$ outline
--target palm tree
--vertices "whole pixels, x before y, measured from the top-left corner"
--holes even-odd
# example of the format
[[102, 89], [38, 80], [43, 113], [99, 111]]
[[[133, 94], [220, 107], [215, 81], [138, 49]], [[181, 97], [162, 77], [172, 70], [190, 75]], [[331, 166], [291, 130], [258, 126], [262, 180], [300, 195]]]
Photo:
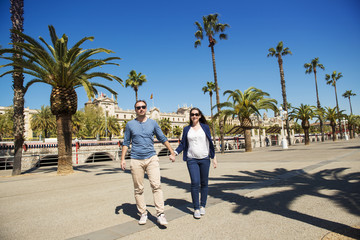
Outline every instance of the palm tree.
[[[205, 34], [207, 36], [209, 43], [209, 47], [211, 48], [213, 68], [214, 78], [216, 97], [216, 103], [218, 107], [220, 104], [219, 89], [219, 85], [217, 80], [217, 76], [215, 60], [214, 46], [217, 42], [215, 38], [215, 35], [220, 32], [219, 37], [220, 40], [226, 40], [228, 35], [223, 33], [229, 25], [227, 24], [220, 24], [218, 18], [218, 14], [214, 13], [216, 14], [211, 14], [203, 17], [203, 25], [196, 21], [195, 24], [197, 27], [197, 31], [195, 32], [195, 36], [197, 39], [195, 42], [195, 48], [201, 45], [201, 40], [203, 40]], [[221, 152], [224, 153], [224, 127], [222, 122], [219, 122], [220, 134], [222, 149], [221, 147]], [[219, 106], [217, 109], [219, 113], [221, 110]]]
[[[22, 72], [22, 68], [18, 66], [13, 66], [14, 71], [13, 74], [13, 84], [14, 96], [13, 100], [14, 108], [14, 121], [13, 125], [14, 129], [14, 161], [12, 175], [20, 175], [21, 173], [22, 148], [24, 141], [24, 93], [24, 76]], [[12, 26], [12, 30], [16, 30], [23, 33], [24, 13], [24, 0], [10, 0], [10, 9]], [[13, 58], [21, 60], [22, 55], [15, 51], [22, 52], [21, 48], [18, 44], [24, 43], [24, 39], [20, 35], [13, 31], [11, 31], [11, 37], [13, 45], [14, 52], [13, 53]]]
[[182, 132], [182, 128], [179, 126], [174, 126], [172, 132], [173, 130], [173, 135], [176, 136], [179, 140], [181, 139], [179, 139]]
[[354, 138], [354, 133], [356, 121], [356, 116], [352, 114], [348, 115], [347, 114], [346, 118], [348, 122], [348, 127], [350, 138], [350, 139]]
[[299, 108], [295, 107], [290, 114], [290, 116], [293, 120], [295, 117], [296, 121], [300, 120], [302, 121], [301, 125], [304, 131], [305, 137], [305, 145], [309, 145], [310, 144], [310, 140], [309, 135], [310, 124], [309, 120], [311, 120], [315, 115], [316, 108], [313, 106], [305, 105], [301, 104]]
[[0, 53], [14, 53], [19, 54], [26, 59], [21, 59], [13, 57], [0, 57], [11, 61], [10, 63], [1, 67], [10, 66], [23, 67], [25, 70], [17, 69], [5, 72], [1, 77], [7, 74], [23, 72], [36, 78], [27, 83], [24, 90], [25, 93], [30, 86], [36, 83], [44, 83], [50, 85], [52, 88], [50, 99], [52, 113], [56, 116], [58, 147], [58, 174], [67, 174], [73, 172], [72, 159], [72, 127], [71, 116], [76, 113], [77, 107], [77, 94], [75, 89], [83, 86], [89, 99], [93, 98], [97, 92], [96, 87], [101, 87], [106, 89], [116, 96], [116, 92], [104, 85], [99, 83], [88, 81], [93, 78], [98, 77], [103, 78], [110, 81], [115, 80], [122, 84], [122, 80], [118, 77], [107, 73], [92, 71], [98, 67], [105, 65], [119, 65], [110, 61], [121, 59], [117, 57], [111, 57], [103, 59], [91, 59], [92, 56], [99, 53], [112, 53], [112, 51], [104, 48], [86, 49], [79, 48], [85, 41], [95, 39], [92, 37], [85, 37], [75, 44], [72, 48], [68, 48], [68, 38], [65, 34], [59, 39], [53, 26], [49, 26], [50, 35], [53, 45], [52, 47], [41, 37], [38, 38], [46, 45], [48, 51], [38, 42], [29, 36], [15, 30], [11, 31], [18, 34], [25, 39], [26, 43], [14, 43], [15, 46], [21, 47], [23, 51], [12, 49], [1, 49]]
[[[230, 116], [239, 118], [241, 128], [244, 129], [245, 135], [245, 152], [252, 152], [251, 139], [251, 129], [254, 127], [250, 118], [252, 114], [261, 115], [259, 111], [261, 109], [277, 111], [277, 106], [276, 108], [277, 100], [270, 98], [268, 98], [269, 94], [261, 90], [254, 87], [251, 87], [242, 92], [238, 89], [234, 91], [230, 90], [225, 91], [224, 94], [229, 94], [227, 102], [221, 103], [220, 106], [222, 108], [227, 108], [214, 116], [214, 118], [220, 117], [226, 121], [226, 117]], [[229, 102], [230, 97], [233, 101]]]
[[[336, 71], [333, 71], [332, 75], [326, 74], [325, 78], [326, 80], [326, 84], [331, 85], [334, 87], [336, 100], [336, 105], [338, 116], [340, 116], [338, 101], [337, 94], [336, 82], [342, 77], [343, 77], [341, 72], [337, 73]], [[341, 123], [341, 119], [338, 119], [338, 122], [340, 134], [341, 139], [343, 138], [342, 131]]]
[[78, 138], [84, 138], [88, 136], [84, 135], [82, 131], [81, 131], [84, 125], [85, 117], [85, 113], [82, 111], [77, 111], [72, 117], [73, 134]]
[[[306, 69], [305, 73], [308, 74], [314, 72], [315, 80], [316, 93], [317, 101], [317, 108], [320, 109], [321, 107], [320, 101], [319, 98], [317, 80], [317, 67], [319, 67], [321, 69], [325, 70], [325, 67], [321, 64], [319, 62], [319, 57], [312, 59], [310, 63], [305, 63], [304, 66]], [[324, 142], [324, 138], [323, 123], [323, 119], [321, 118], [319, 118], [320, 127], [321, 135], [321, 141]]]
[[355, 133], [356, 131], [359, 132], [360, 122], [360, 115], [354, 115], [353, 126], [353, 138], [355, 138]]
[[0, 114], [0, 141], [4, 140], [3, 139], [3, 138], [7, 138], [13, 136], [14, 136], [13, 133], [14, 128], [13, 127], [14, 119], [13, 121], [14, 115], [14, 111], [12, 106], [9, 110], [6, 110], [4, 114]]
[[[284, 42], [280, 41], [277, 46], [276, 49], [272, 48], [270, 48], [267, 57], [277, 57], [280, 71], [280, 75], [282, 92], [283, 99], [284, 111], [288, 112], [287, 98], [286, 93], [286, 89], [284, 76], [283, 63], [282, 56], [285, 56], [289, 54], [292, 55], [292, 53], [289, 49], [288, 47], [283, 48], [283, 43]], [[288, 116], [286, 116], [286, 127], [288, 140], [288, 144], [291, 146], [289, 121]]]
[[351, 99], [349, 99], [353, 96], [356, 96], [356, 94], [351, 91], [353, 90], [348, 90], [342, 95], [344, 98], [348, 98], [349, 100], [351, 115], [353, 114], [352, 110]]
[[336, 107], [333, 108], [327, 107], [325, 109], [325, 119], [329, 121], [330, 121], [330, 125], [332, 128], [333, 137], [333, 141], [336, 141], [336, 120], [340, 118], [340, 115], [342, 115], [343, 110], [338, 112]]
[[138, 99], [138, 92], [139, 86], [140, 86], [145, 82], [147, 82], [146, 76], [141, 73], [137, 74], [135, 70], [131, 70], [129, 75], [128, 76], [128, 80], [127, 78], [125, 87], [127, 87], [129, 86], [134, 89], [136, 97], [136, 102]]
[[169, 118], [162, 118], [164, 119], [160, 119], [158, 122], [161, 129], [165, 135], [165, 136], [169, 136], [168, 135], [171, 129], [171, 123]]
[[100, 135], [101, 136], [106, 136], [108, 132], [109, 134], [110, 132], [110, 140], [113, 134], [119, 136], [121, 132], [121, 126], [117, 118], [113, 116], [107, 116], [105, 121], [105, 114], [101, 120], [101, 122], [95, 129], [94, 127], [93, 133], [95, 136], [98, 132]]
[[[215, 91], [215, 86], [214, 82], [207, 82], [207, 85], [202, 88], [202, 90], [204, 93], [205, 95], [208, 91], [209, 93], [210, 98], [211, 114], [211, 119], [213, 119], [213, 108], [212, 99], [213, 91]], [[215, 142], [215, 132], [213, 122], [211, 122], [211, 126], [213, 134], [213, 139]]]
[[45, 138], [50, 137], [49, 132], [56, 129], [56, 119], [54, 115], [51, 112], [50, 106], [43, 106], [42, 105], [41, 110], [37, 110], [37, 113], [32, 115], [31, 120], [31, 126], [32, 130], [37, 131], [44, 132], [44, 134]]

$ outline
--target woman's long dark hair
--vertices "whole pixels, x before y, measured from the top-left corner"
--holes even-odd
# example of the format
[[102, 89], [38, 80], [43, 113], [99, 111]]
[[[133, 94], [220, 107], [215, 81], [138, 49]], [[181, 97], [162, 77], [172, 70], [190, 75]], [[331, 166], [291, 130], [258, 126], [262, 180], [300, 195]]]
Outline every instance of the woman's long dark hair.
[[190, 124], [192, 127], [193, 123], [191, 119], [191, 114], [193, 110], [197, 110], [199, 112], [200, 116], [199, 122], [205, 124], [209, 125], [208, 124], [207, 121], [205, 117], [199, 108], [194, 107], [194, 109], [193, 107], [190, 111]]

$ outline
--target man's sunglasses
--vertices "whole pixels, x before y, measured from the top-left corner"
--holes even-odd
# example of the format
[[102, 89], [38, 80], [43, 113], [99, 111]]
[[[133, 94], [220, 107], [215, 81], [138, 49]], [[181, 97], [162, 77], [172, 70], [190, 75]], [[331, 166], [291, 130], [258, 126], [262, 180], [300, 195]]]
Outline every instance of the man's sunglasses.
[[198, 113], [191, 113], [190, 116], [200, 116], [200, 114]]
[[137, 106], [136, 109], [139, 110], [142, 108], [142, 109], [146, 109], [148, 107], [145, 105], [141, 106]]

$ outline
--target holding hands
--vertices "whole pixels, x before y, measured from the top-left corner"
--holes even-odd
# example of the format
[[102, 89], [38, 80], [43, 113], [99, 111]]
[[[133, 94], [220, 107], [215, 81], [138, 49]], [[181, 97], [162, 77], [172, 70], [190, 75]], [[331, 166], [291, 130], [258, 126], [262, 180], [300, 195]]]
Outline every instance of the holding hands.
[[173, 162], [175, 162], [175, 155], [176, 157], [175, 153], [173, 153], [169, 155], [169, 160]]

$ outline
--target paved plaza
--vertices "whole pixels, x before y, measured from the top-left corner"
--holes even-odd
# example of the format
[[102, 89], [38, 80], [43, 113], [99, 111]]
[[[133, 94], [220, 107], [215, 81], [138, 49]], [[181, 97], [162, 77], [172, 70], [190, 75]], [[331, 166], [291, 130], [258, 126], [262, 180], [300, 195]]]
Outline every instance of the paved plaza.
[[162, 180], [165, 202], [166, 216], [169, 222], [167, 227], [157, 226], [150, 185], [146, 179], [145, 186], [145, 195], [149, 212], [149, 219], [146, 225], [139, 226], [136, 209], [130, 170], [122, 171], [119, 162], [103, 162], [76, 166], [74, 174], [67, 176], [56, 176], [56, 167], [40, 168], [11, 178], [11, 171], [0, 171], [0, 239], [72, 239], [76, 240], [93, 239], [105, 240], [116, 239], [265, 239], [333, 239], [327, 236], [352, 237], [347, 239], [360, 239], [360, 196], [360, 138], [347, 141], [342, 140], [335, 142], [330, 141], [313, 143], [308, 146], [298, 144], [285, 150], [278, 146], [274, 147], [256, 148], [251, 154], [240, 151], [217, 154], [218, 168], [210, 170], [209, 195], [206, 215], [199, 220], [193, 219], [190, 191], [190, 181], [186, 166], [182, 160], [182, 156], [178, 156], [175, 163], [171, 163], [167, 157], [160, 157]]

